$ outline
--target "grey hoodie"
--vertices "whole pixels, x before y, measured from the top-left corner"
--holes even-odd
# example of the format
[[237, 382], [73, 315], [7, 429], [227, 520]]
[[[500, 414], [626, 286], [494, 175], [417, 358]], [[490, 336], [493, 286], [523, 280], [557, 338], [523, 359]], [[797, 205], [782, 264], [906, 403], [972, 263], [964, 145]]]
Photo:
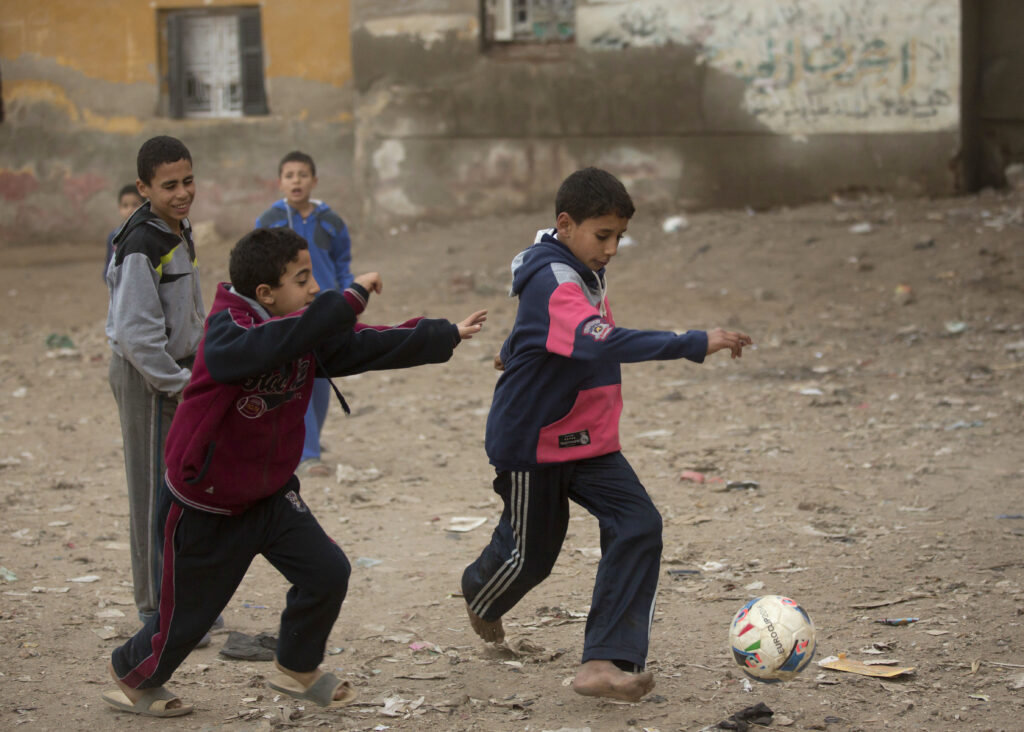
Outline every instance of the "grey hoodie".
[[188, 383], [191, 371], [178, 363], [195, 355], [202, 334], [205, 314], [199, 282], [198, 264], [189, 221], [182, 221], [182, 236], [174, 235], [166, 223], [150, 211], [150, 204], [146, 201], [124, 224], [113, 238], [115, 253], [105, 276], [110, 295], [106, 332], [112, 350], [130, 362], [144, 377], [153, 390], [171, 396], [178, 396]]

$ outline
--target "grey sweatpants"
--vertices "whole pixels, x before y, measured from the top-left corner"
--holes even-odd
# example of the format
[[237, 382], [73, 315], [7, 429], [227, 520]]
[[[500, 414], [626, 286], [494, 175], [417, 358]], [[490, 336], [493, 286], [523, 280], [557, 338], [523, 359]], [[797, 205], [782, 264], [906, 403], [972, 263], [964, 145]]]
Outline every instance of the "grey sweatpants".
[[140, 618], [144, 620], [155, 613], [159, 606], [162, 549], [158, 521], [159, 498], [164, 489], [164, 448], [168, 431], [177, 406], [177, 401], [152, 390], [141, 373], [129, 361], [112, 352], [109, 374], [110, 385], [118, 406], [122, 434], [129, 506], [130, 548], [135, 601]]

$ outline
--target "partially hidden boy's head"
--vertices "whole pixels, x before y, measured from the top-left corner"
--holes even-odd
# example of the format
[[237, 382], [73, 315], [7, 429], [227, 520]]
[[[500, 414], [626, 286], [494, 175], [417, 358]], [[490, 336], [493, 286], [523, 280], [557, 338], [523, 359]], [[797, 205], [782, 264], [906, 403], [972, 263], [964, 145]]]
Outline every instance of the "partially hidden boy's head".
[[159, 136], [147, 140], [140, 149], [137, 158], [137, 187], [140, 194], [151, 201], [150, 210], [166, 223], [174, 233], [180, 233], [180, 224], [187, 217], [195, 195], [195, 188], [190, 151], [180, 140], [167, 136]]
[[306, 240], [288, 227], [255, 229], [241, 238], [229, 254], [229, 275], [232, 285], [237, 292], [258, 302], [273, 316], [287, 315], [309, 305], [320, 289], [313, 276], [311, 261]]
[[143, 203], [143, 199], [135, 184], [127, 184], [120, 189], [118, 196], [118, 211], [122, 220], [127, 219], [135, 209]]
[[626, 230], [629, 220], [635, 212], [635, 207], [624, 185], [613, 175], [601, 169], [590, 167], [575, 172], [564, 180], [558, 190], [555, 201], [557, 238], [570, 249], [573, 255], [593, 271], [598, 271], [607, 265], [617, 251], [619, 241]]
[[279, 189], [291, 206], [304, 214], [309, 207], [312, 190], [317, 185], [316, 167], [312, 157], [305, 153], [296, 150], [285, 155], [280, 162], [278, 171], [279, 183]]

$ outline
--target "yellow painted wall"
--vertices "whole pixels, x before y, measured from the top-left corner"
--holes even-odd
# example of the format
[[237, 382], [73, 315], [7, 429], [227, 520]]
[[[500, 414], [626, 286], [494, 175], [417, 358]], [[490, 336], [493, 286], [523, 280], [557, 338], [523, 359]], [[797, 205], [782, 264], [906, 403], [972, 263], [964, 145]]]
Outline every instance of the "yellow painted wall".
[[0, 60], [12, 60], [27, 54], [52, 59], [91, 78], [118, 83], [157, 83], [158, 12], [165, 9], [252, 6], [261, 5], [266, 78], [297, 77], [341, 87], [353, 78], [349, 34], [349, 0], [264, 0], [260, 3], [229, 0], [0, 0]]

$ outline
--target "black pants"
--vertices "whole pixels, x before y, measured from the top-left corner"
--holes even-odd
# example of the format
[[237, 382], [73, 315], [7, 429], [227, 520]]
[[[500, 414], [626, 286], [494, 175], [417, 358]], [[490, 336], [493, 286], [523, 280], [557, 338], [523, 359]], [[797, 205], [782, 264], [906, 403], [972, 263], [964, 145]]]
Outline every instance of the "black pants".
[[226, 516], [190, 509], [167, 499], [160, 601], [158, 610], [134, 636], [111, 654], [117, 677], [132, 688], [160, 687], [201, 640], [233, 595], [255, 556], [261, 553], [292, 585], [286, 596], [286, 606], [281, 615], [277, 657], [284, 667], [300, 672], [314, 671], [322, 660], [326, 643], [347, 592], [350, 565], [344, 553], [325, 533], [299, 495], [299, 481], [293, 476], [281, 490], [239, 515]]
[[599, 564], [585, 634], [583, 660], [610, 660], [637, 668], [645, 667], [662, 551], [662, 518], [623, 455], [619, 451], [605, 456], [522, 471], [499, 471], [493, 486], [504, 502], [503, 513], [489, 543], [478, 559], [463, 571], [462, 589], [470, 609], [484, 620], [495, 621], [519, 602], [526, 593], [549, 575], [560, 551], [568, 525], [570, 499], [587, 509], [599, 522], [602, 557]]

